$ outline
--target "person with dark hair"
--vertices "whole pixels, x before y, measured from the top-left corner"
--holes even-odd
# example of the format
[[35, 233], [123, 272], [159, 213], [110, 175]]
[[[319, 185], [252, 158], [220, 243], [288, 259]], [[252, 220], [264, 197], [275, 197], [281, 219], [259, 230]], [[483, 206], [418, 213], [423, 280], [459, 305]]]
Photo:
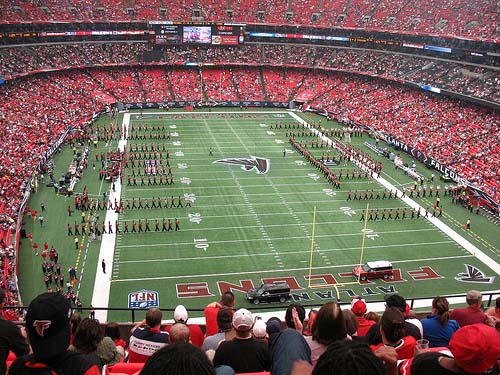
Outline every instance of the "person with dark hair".
[[357, 340], [344, 340], [334, 342], [321, 356], [318, 360], [316, 365], [313, 370], [312, 375], [364, 375], [368, 374], [373, 375], [387, 375], [386, 369], [381, 361], [366, 344]]
[[114, 322], [108, 322], [105, 327], [104, 334], [106, 336], [111, 338], [121, 355], [124, 356], [125, 354], [125, 350], [127, 346], [126, 342], [121, 337], [120, 329], [118, 323]]
[[219, 332], [220, 329], [217, 324], [217, 316], [218, 312], [221, 307], [226, 307], [232, 310], [234, 306], [234, 295], [231, 291], [227, 291], [222, 294], [219, 302], [213, 302], [207, 305], [204, 310], [204, 314], [206, 322], [206, 330], [205, 335], [210, 336], [214, 335]]
[[253, 337], [251, 332], [254, 322], [252, 314], [247, 309], [238, 309], [233, 316], [232, 325], [236, 332], [236, 337], [229, 341], [222, 341], [214, 354], [213, 363], [216, 368], [219, 366], [229, 366], [237, 373], [270, 371], [270, 360], [269, 356], [268, 343], [262, 340], [258, 340]]
[[146, 362], [139, 375], [215, 375], [215, 370], [206, 356], [200, 349], [186, 342], [178, 342], [162, 348], [154, 353]]
[[[395, 307], [401, 311], [403, 315], [406, 313], [407, 305], [405, 299], [401, 296], [397, 294], [386, 295], [385, 301], [386, 305], [386, 309], [393, 307]], [[378, 322], [372, 326], [369, 330], [366, 335], [369, 345], [379, 345], [382, 341], [382, 337], [380, 331], [380, 323]], [[413, 336], [417, 340], [421, 339], [422, 336], [418, 327], [408, 321], [405, 321], [405, 330], [407, 334]]]
[[412, 336], [406, 336], [405, 331], [405, 321], [403, 313], [397, 307], [393, 307], [386, 309], [381, 319], [380, 326], [380, 330], [383, 342], [378, 345], [371, 345], [372, 350], [374, 351], [383, 346], [393, 347], [398, 354], [398, 360], [400, 360], [413, 357], [416, 344], [416, 339]]
[[[206, 352], [206, 351], [211, 350], [216, 350], [222, 341], [232, 339], [234, 336], [232, 328], [232, 321], [233, 313], [231, 309], [226, 307], [219, 308], [217, 315], [217, 324], [220, 330], [219, 332], [214, 335], [208, 336], [205, 339], [202, 346], [202, 350]], [[231, 337], [227, 336], [230, 335]]]
[[25, 337], [26, 335], [17, 325], [10, 321], [4, 319], [2, 312], [7, 300], [7, 291], [0, 287], [0, 375], [5, 375], [6, 371], [6, 360], [10, 351], [14, 352], [18, 356], [28, 354], [30, 349]]
[[313, 365], [315, 365], [318, 359], [326, 350], [329, 345], [336, 341], [348, 339], [346, 328], [342, 311], [339, 306], [334, 300], [325, 304], [320, 308], [314, 322], [311, 332], [312, 336], [307, 336], [306, 340], [311, 349], [311, 357]]
[[67, 350], [70, 343], [70, 323], [71, 309], [70, 302], [60, 293], [45, 293], [36, 297], [29, 305], [26, 317], [26, 328], [29, 340], [34, 354], [19, 357], [13, 362], [9, 370], [10, 375], [50, 373], [69, 375], [100, 375], [99, 368], [85, 355]]
[[74, 337], [72, 348], [75, 351], [88, 355], [98, 367], [102, 368], [103, 364], [110, 365], [115, 364], [120, 360], [121, 356], [116, 347], [113, 341], [110, 337], [104, 337], [101, 327], [98, 321], [90, 318], [85, 318], [79, 324]]
[[429, 340], [429, 347], [448, 347], [449, 341], [454, 333], [460, 328], [458, 324], [455, 320], [450, 320], [449, 304], [446, 298], [437, 296], [432, 300], [432, 315], [429, 315], [427, 318], [422, 320], [424, 335], [424, 339]]
[[285, 315], [285, 322], [287, 327], [290, 328], [295, 329], [301, 333], [303, 329], [303, 323], [305, 319], [305, 310], [303, 306], [299, 304], [292, 304], [288, 306]]
[[359, 325], [357, 318], [353, 311], [350, 309], [341, 310], [343, 315], [346, 332], [349, 336], [357, 336], [357, 332]]
[[129, 362], [144, 362], [153, 355], [153, 353], [165, 346], [169, 344], [169, 333], [160, 331], [160, 327], [162, 319], [162, 313], [160, 309], [156, 308], [151, 308], [146, 312], [146, 316], [143, 321], [135, 325], [131, 330], [131, 336], [129, 340]]

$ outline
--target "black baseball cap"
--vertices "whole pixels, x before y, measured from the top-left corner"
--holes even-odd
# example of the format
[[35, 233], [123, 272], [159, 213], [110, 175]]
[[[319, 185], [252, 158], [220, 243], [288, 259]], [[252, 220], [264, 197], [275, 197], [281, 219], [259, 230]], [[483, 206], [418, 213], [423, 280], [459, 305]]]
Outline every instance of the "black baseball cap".
[[70, 343], [70, 327], [71, 307], [69, 301], [61, 294], [48, 292], [37, 296], [29, 305], [26, 317], [26, 325], [29, 341], [33, 349], [34, 354], [37, 359], [49, 359], [59, 355], [67, 350]]

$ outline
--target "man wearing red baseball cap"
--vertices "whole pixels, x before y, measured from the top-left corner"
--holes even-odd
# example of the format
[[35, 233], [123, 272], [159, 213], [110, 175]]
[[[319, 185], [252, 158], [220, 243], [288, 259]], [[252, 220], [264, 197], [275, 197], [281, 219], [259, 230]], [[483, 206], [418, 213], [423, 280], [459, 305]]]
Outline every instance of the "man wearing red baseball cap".
[[457, 330], [450, 340], [449, 349], [453, 357], [440, 352], [427, 352], [416, 356], [413, 360], [410, 370], [411, 375], [432, 375], [451, 374], [455, 373], [460, 374], [498, 374], [498, 359], [500, 355], [500, 337], [494, 328], [482, 323], [468, 325]]
[[369, 330], [371, 326], [375, 324], [376, 322], [372, 320], [368, 320], [363, 316], [367, 313], [367, 308], [366, 301], [356, 296], [352, 298], [351, 305], [351, 310], [355, 315], [359, 325], [358, 324], [357, 336], [365, 336]]

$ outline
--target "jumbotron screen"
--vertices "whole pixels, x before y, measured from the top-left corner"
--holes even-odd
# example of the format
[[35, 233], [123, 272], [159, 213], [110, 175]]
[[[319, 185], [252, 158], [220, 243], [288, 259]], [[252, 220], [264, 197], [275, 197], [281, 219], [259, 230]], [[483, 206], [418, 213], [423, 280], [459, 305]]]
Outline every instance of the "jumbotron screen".
[[244, 43], [244, 24], [210, 23], [197, 24], [177, 23], [166, 21], [149, 21], [148, 28], [151, 42], [156, 45], [191, 45], [234, 46]]

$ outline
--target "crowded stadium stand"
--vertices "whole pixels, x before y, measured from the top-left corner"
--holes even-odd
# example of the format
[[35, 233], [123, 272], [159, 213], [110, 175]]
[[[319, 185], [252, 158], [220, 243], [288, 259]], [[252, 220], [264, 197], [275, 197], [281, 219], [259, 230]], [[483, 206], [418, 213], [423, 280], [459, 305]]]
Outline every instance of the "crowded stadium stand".
[[126, 1], [104, 0], [99, 2], [98, 6], [88, 6], [88, 2], [79, 0], [70, 2], [49, 1], [42, 4], [36, 1], [2, 2], [1, 9], [3, 20], [7, 22], [100, 20], [113, 21], [131, 21], [157, 19], [180, 20], [209, 21], [225, 21], [257, 23], [309, 25], [350, 28], [367, 28], [375, 30], [397, 31], [478, 38], [483, 39], [495, 39], [499, 36], [497, 3], [493, 0], [483, 0], [479, 2], [471, 2], [464, 0], [451, 3], [446, 1], [424, 1], [412, 2], [383, 0], [374, 4], [363, 1], [328, 1], [318, 2], [301, 0], [277, 1], [238, 1], [231, 3], [212, 1], [198, 1], [194, 0], [178, 2], [160, 1]]

